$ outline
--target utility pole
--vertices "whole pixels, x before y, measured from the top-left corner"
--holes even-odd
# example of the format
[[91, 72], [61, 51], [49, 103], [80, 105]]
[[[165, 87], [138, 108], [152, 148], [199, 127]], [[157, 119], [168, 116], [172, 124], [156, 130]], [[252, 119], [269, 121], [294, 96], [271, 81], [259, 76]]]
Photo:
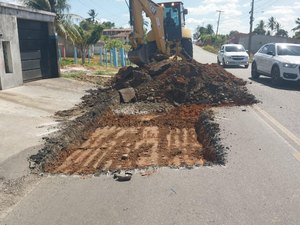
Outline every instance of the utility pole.
[[216, 36], [218, 35], [218, 32], [220, 20], [221, 13], [225, 11], [219, 10], [215, 10], [219, 13], [217, 25]]
[[252, 36], [252, 32], [254, 17], [253, 19], [254, 9], [254, 0], [252, 0], [251, 7], [251, 11], [249, 12], [250, 14], [250, 28], [249, 32], [248, 45], [248, 52], [250, 56], [251, 51], [252, 53], [251, 48]]

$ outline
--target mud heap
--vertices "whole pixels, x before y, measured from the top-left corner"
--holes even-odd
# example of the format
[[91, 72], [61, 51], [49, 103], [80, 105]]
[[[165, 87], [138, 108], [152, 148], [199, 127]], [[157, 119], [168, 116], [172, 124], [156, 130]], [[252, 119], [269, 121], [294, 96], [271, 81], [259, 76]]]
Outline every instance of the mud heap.
[[[112, 83], [112, 87], [89, 90], [89, 94], [82, 98], [82, 103], [72, 109], [55, 113], [59, 117], [76, 117], [65, 124], [65, 128], [52, 137], [47, 138], [45, 146], [38, 154], [30, 156], [30, 167], [34, 170], [52, 173], [75, 174], [95, 174], [118, 170], [144, 169], [154, 167], [191, 167], [209, 164], [225, 164], [226, 151], [220, 141], [218, 124], [214, 123], [213, 112], [208, 109], [216, 105], [246, 105], [256, 102], [255, 97], [247, 92], [244, 81], [235, 77], [216, 64], [201, 64], [194, 61], [188, 62], [166, 60], [143, 68], [128, 67], [120, 69]], [[126, 98], [129, 104], [119, 104]]]
[[195, 61], [187, 62], [166, 60], [159, 63], [151, 64], [149, 66], [141, 68], [134, 68], [130, 66], [120, 69], [116, 77], [113, 85], [117, 90], [131, 87], [136, 90], [136, 101], [160, 102], [164, 102], [184, 104], [212, 104], [216, 105], [223, 104], [228, 104], [245, 105], [255, 103], [256, 101], [254, 96], [248, 93], [245, 86], [246, 82], [241, 79], [237, 78], [216, 64], [202, 64]]

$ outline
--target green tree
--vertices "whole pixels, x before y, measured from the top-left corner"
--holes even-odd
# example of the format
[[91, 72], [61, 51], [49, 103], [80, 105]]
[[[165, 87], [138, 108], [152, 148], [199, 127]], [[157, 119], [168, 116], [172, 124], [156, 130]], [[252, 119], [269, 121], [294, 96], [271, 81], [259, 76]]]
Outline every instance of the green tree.
[[108, 49], [116, 48], [119, 49], [123, 47], [124, 47], [124, 42], [123, 44], [122, 40], [116, 39], [108, 39], [105, 43], [105, 48]]
[[103, 29], [104, 29], [102, 25], [98, 23], [94, 20], [94, 22], [89, 18], [80, 22], [79, 26], [76, 26], [76, 30], [77, 30], [79, 35], [77, 37], [74, 42], [75, 44], [79, 49], [82, 55], [82, 64], [86, 63], [85, 62], [87, 51], [90, 46], [96, 44], [99, 40], [101, 36]]
[[211, 24], [209, 24], [205, 27], [201, 26], [199, 26], [196, 28], [196, 32], [192, 35], [195, 37], [193, 38], [197, 40], [201, 38], [201, 36], [206, 35], [210, 35], [214, 34], [213, 27]]
[[253, 32], [253, 33], [261, 35], [265, 35], [266, 33], [265, 26], [266, 28], [265, 22], [262, 20], [260, 20]]
[[284, 37], [288, 37], [288, 31], [287, 31], [283, 29], [279, 29], [279, 31], [278, 29], [275, 35], [278, 36]]
[[293, 37], [293, 38], [300, 39], [300, 31], [296, 31], [298, 32], [295, 32], [294, 36]]
[[201, 35], [206, 33], [206, 28], [202, 26], [197, 26], [195, 33], [194, 32], [193, 37], [196, 41], [197, 40], [199, 39]]
[[271, 30], [272, 33], [272, 35], [276, 27], [277, 22], [273, 16], [269, 18], [268, 21], [267, 25], [270, 30]]
[[293, 28], [292, 31], [299, 32], [300, 32], [300, 17], [295, 20], [296, 25], [297, 26]]
[[214, 34], [213, 26], [210, 24], [209, 24], [206, 26], [206, 30], [207, 34], [211, 34], [210, 35]]
[[275, 24], [275, 29], [277, 33], [280, 29], [281, 31], [281, 24], [277, 22]]
[[105, 29], [110, 29], [115, 27], [115, 23], [108, 21], [104, 22], [103, 21], [102, 25], [104, 28]]
[[30, 8], [34, 9], [47, 11], [52, 12], [56, 14], [55, 21], [56, 32], [61, 36], [71, 40], [71, 41], [75, 41], [74, 40], [78, 34], [76, 30], [70, 20], [69, 9], [70, 9], [70, 5], [68, 4], [68, 0], [22, 0], [25, 5]]
[[91, 17], [89, 18], [87, 19], [93, 23], [95, 23], [95, 19], [98, 14], [96, 13], [94, 9], [90, 9], [92, 10], [89, 10], [88, 15]]

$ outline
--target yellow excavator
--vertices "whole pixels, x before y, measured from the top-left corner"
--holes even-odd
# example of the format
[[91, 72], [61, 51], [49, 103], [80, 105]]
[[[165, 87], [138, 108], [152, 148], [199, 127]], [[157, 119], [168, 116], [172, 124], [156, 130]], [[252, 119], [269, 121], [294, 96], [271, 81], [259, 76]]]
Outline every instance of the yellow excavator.
[[[185, 59], [193, 59], [192, 33], [190, 29], [185, 28], [185, 17], [188, 13], [188, 10], [184, 8], [182, 2], [166, 2], [157, 4], [150, 0], [129, 0], [130, 23], [133, 28], [133, 32], [130, 36], [130, 41], [132, 48], [128, 55], [129, 60], [138, 66], [142, 66], [150, 63], [154, 61], [159, 61], [173, 56], [177, 57], [178, 56]], [[143, 12], [151, 20], [151, 30], [145, 35]]]

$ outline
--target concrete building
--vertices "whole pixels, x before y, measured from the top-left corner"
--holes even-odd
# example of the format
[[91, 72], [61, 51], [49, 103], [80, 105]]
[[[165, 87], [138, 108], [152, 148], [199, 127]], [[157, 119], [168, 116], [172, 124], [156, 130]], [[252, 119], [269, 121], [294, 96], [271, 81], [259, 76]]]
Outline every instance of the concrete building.
[[0, 90], [18, 86], [23, 84], [23, 82], [41, 78], [59, 77], [58, 59], [57, 54], [57, 43], [54, 25], [55, 14], [47, 12], [28, 9], [24, 7], [0, 2]]
[[121, 29], [114, 28], [110, 29], [104, 29], [103, 31], [103, 35], [108, 36], [110, 38], [115, 39], [119, 39], [123, 41], [124, 43], [128, 43], [129, 41], [129, 36], [132, 31], [132, 29]]

